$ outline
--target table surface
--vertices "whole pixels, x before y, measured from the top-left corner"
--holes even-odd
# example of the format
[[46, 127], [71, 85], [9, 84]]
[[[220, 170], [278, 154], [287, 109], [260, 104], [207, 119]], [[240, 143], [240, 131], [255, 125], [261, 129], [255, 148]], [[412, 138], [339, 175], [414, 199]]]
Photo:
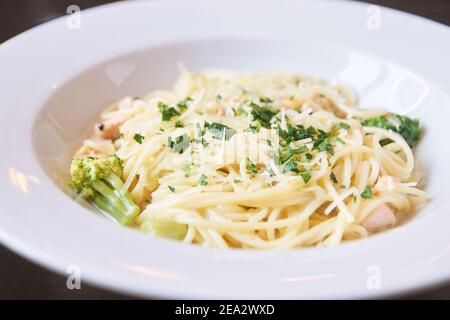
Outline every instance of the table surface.
[[[129, 299], [129, 297], [90, 286], [83, 283], [81, 290], [71, 290], [67, 289], [65, 277], [52, 272], [24, 259], [0, 245], [0, 299]], [[108, 0], [16, 0], [14, 1], [1, 1], [0, 6], [0, 43], [36, 25], [64, 14], [68, 6], [75, 3], [82, 9], [114, 1]], [[426, 17], [445, 24], [450, 25], [450, 0], [434, 0], [430, 1], [418, 0], [369, 0], [368, 2], [398, 9]], [[450, 284], [446, 286], [402, 297], [410, 299], [450, 299]]]

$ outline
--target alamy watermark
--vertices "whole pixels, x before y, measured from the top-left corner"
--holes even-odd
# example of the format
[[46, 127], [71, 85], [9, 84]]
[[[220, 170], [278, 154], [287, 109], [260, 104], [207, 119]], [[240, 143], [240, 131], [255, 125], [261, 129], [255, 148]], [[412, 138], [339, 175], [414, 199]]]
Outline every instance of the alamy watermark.
[[381, 269], [379, 266], [375, 265], [371, 265], [367, 267], [366, 271], [367, 275], [366, 284], [367, 289], [372, 290], [379, 290], [381, 289], [382, 281], [382, 276]]
[[66, 25], [69, 31], [70, 30], [80, 30], [81, 28], [81, 8], [77, 5], [71, 5], [67, 8], [66, 12], [68, 16], [66, 21]]
[[66, 283], [67, 288], [70, 290], [81, 290], [81, 268], [75, 265], [72, 265], [67, 268], [66, 273], [68, 275]]
[[371, 5], [369, 6], [368, 6], [366, 11], [367, 15], [366, 25], [369, 30], [380, 30], [381, 28], [382, 21], [381, 14], [381, 9], [379, 6], [375, 5]]

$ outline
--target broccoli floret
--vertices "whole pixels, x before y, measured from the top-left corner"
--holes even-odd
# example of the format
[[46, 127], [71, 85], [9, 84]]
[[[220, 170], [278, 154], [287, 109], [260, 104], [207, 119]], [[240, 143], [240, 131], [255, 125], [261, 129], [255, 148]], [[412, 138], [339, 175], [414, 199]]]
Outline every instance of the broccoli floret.
[[161, 237], [169, 239], [181, 241], [185, 238], [188, 229], [186, 225], [175, 222], [167, 219], [153, 217], [149, 220], [143, 222], [141, 226], [141, 230], [147, 233], [150, 233], [157, 237]]
[[[382, 116], [370, 118], [363, 121], [362, 124], [365, 126], [377, 127], [393, 131], [400, 134], [405, 140], [412, 149], [415, 146], [419, 140], [422, 134], [422, 129], [419, 120], [408, 118], [410, 117], [390, 113]], [[385, 145], [393, 141], [388, 140], [390, 141], [383, 140], [381, 144]]]
[[100, 210], [108, 214], [121, 224], [126, 225], [132, 222], [140, 213], [140, 209], [134, 202], [127, 190], [123, 190], [124, 185], [121, 179], [123, 168], [123, 161], [115, 155], [110, 155], [102, 158], [94, 158], [90, 157], [83, 159], [76, 159], [72, 161], [70, 172], [72, 179], [70, 186], [85, 199]]

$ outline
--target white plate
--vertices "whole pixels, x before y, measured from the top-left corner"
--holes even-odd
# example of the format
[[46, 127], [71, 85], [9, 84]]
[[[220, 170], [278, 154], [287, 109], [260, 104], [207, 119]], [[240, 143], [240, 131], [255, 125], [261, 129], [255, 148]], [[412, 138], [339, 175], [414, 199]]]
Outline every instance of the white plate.
[[[0, 46], [0, 86], [1, 90], [0, 161], [0, 239], [4, 244], [23, 255], [59, 272], [65, 272], [69, 266], [79, 266], [83, 280], [116, 290], [149, 297], [194, 298], [365, 298], [389, 295], [443, 283], [450, 278], [449, 155], [448, 139], [450, 112], [448, 58], [450, 54], [450, 30], [443, 25], [392, 10], [354, 2], [313, 0], [295, 1], [256, 0], [230, 1], [195, 0], [191, 1], [128, 1], [81, 12], [81, 29], [68, 30], [66, 18], [62, 18], [29, 31]], [[411, 222], [386, 233], [336, 247], [279, 252], [230, 251], [206, 249], [154, 238], [116, 225], [76, 203], [62, 191], [71, 152], [84, 131], [102, 108], [125, 95], [140, 95], [157, 88], [168, 88], [177, 76], [179, 61], [194, 70], [213, 67], [255, 71], [278, 70], [307, 73], [353, 85], [362, 97], [362, 106], [385, 107], [420, 118], [426, 127], [426, 134], [417, 153], [423, 161], [429, 179], [427, 189], [432, 200]], [[78, 16], [72, 16], [70, 26], [76, 26]]]

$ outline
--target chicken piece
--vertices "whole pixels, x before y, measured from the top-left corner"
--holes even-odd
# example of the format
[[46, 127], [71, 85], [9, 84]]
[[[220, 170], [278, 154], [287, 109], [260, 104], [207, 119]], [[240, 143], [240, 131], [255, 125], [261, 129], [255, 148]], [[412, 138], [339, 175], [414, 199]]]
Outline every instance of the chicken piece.
[[95, 125], [95, 132], [98, 137], [102, 139], [109, 140], [117, 140], [120, 136], [120, 132], [119, 127], [130, 118], [132, 117], [133, 113], [133, 99], [130, 97], [126, 97], [120, 101], [109, 108], [108, 115], [103, 121]]
[[320, 107], [321, 109], [334, 113], [337, 117], [341, 118], [345, 118], [346, 117], [346, 113], [339, 109], [335, 103], [332, 100], [326, 96], [322, 94], [315, 94], [312, 99], [314, 101], [315, 105]]
[[97, 158], [111, 154], [115, 152], [115, 150], [112, 140], [105, 140], [96, 138], [98, 139], [92, 140], [85, 140], [81, 149], [76, 153], [76, 158], [83, 158], [90, 157]]
[[293, 100], [287, 99], [288, 100], [283, 100], [283, 101], [282, 105], [287, 109], [299, 109], [304, 105], [304, 101], [297, 100]]
[[372, 233], [376, 232], [392, 227], [396, 225], [396, 217], [393, 210], [386, 204], [382, 204], [373, 210], [364, 220], [361, 225], [369, 232]]
[[96, 124], [95, 127], [95, 131], [96, 135], [102, 139], [109, 140], [117, 140], [120, 136], [120, 132], [119, 128], [129, 117], [120, 117], [107, 120], [104, 121]]
[[226, 111], [224, 107], [222, 107], [218, 110], [217, 115], [218, 116], [224, 116]]

